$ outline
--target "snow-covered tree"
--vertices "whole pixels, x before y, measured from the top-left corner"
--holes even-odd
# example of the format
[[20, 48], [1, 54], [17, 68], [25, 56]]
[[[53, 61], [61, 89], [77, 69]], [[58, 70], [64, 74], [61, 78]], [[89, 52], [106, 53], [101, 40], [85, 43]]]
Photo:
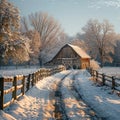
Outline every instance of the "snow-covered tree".
[[[29, 19], [28, 19], [25, 17], [22, 18], [21, 22], [22, 24], [21, 31], [25, 33], [27, 35], [25, 36], [30, 36], [29, 39], [31, 39], [32, 43], [37, 45], [36, 48], [38, 48], [39, 48], [39, 57], [39, 62], [40, 64], [44, 63], [48, 61], [57, 53], [60, 48], [66, 44], [71, 42], [72, 40], [73, 39], [68, 36], [67, 36], [61, 28], [59, 24], [54, 18], [50, 16], [46, 13], [43, 13], [39, 12], [34, 14], [29, 15]], [[38, 42], [37, 38], [34, 39], [34, 34], [32, 38], [31, 34], [33, 33], [29, 31], [36, 31], [39, 33], [40, 41], [40, 45]], [[35, 63], [34, 59], [35, 60], [37, 60], [36, 57], [37, 59], [38, 52], [35, 53], [37, 53], [37, 54], [31, 54], [34, 56], [32, 56], [34, 62]], [[31, 23], [32, 27], [31, 26], [27, 23]], [[34, 53], [34, 50], [33, 51]]]
[[29, 55], [30, 49], [28, 49], [28, 45], [26, 44], [26, 40], [22, 37], [21, 36], [19, 31], [20, 25], [20, 17], [18, 8], [16, 7], [11, 3], [6, 0], [0, 0], [0, 61], [4, 60], [6, 63], [10, 58], [13, 61], [18, 63], [18, 61], [20, 62], [27, 61], [29, 59]]
[[8, 45], [8, 46], [5, 51], [4, 56], [4, 60], [7, 64], [8, 60], [12, 60], [13, 62], [13, 63], [17, 64], [22, 63], [25, 61], [29, 61], [30, 57], [29, 54], [33, 52], [32, 51], [30, 48], [30, 44], [29, 41], [27, 37], [20, 37], [23, 39], [15, 40], [11, 41]]
[[44, 48], [41, 52], [42, 60], [43, 58], [44, 63], [52, 59], [58, 52], [61, 48], [62, 47], [66, 44], [71, 43], [71, 40], [69, 39], [69, 35], [68, 37], [63, 31], [58, 38], [53, 42], [52, 41], [49, 45], [48, 43], [48, 47]]
[[30, 44], [30, 47], [32, 51], [30, 55], [30, 62], [29, 60], [30, 64], [38, 64], [39, 63], [39, 59], [40, 49], [41, 45], [40, 36], [38, 32], [34, 30], [29, 30], [26, 32], [22, 34], [30, 39], [28, 39], [28, 40]]
[[98, 62], [93, 59], [91, 59], [90, 62], [90, 68], [91, 68], [95, 70], [99, 69], [100, 67]]
[[2, 43], [7, 40], [11, 41], [15, 39], [18, 39], [19, 35], [19, 26], [20, 28], [19, 20], [20, 22], [19, 10], [11, 3], [6, 0], [0, 0], [0, 43]]
[[50, 16], [46, 13], [39, 12], [34, 14], [29, 15], [29, 19], [32, 26], [40, 35], [41, 41], [40, 55], [39, 57], [41, 62], [41, 59], [43, 63], [44, 61], [43, 59], [46, 54], [46, 48], [48, 52], [56, 45], [57, 41], [59, 38], [62, 32], [62, 30], [59, 24], [54, 18]]
[[76, 38], [70, 43], [77, 46], [85, 50], [86, 52], [88, 50], [85, 44], [84, 40], [76, 39]]
[[88, 22], [83, 29], [83, 30], [85, 33], [85, 39], [87, 40], [85, 40], [87, 44], [85, 45], [88, 45], [89, 51], [89, 52], [93, 58], [99, 58], [100, 62], [101, 62], [101, 66], [103, 66], [104, 62], [107, 61], [112, 62], [112, 56], [111, 58], [110, 53], [114, 53], [114, 47], [116, 38], [116, 34], [115, 34], [113, 25], [110, 24], [109, 21], [105, 20], [101, 23], [97, 20], [96, 19], [94, 20], [89, 20]]

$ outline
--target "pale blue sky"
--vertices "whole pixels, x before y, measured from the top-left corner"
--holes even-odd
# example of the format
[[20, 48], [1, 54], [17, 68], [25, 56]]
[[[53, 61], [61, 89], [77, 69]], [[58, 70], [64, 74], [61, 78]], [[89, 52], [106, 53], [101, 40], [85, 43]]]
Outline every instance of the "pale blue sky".
[[120, 33], [120, 0], [8, 0], [11, 1], [19, 8], [21, 12], [21, 16], [26, 16], [31, 13], [37, 12], [39, 11], [46, 12], [50, 15], [54, 17], [61, 25], [65, 32], [66, 33], [71, 36], [77, 34], [75, 33], [81, 32], [81, 28], [85, 25], [90, 18], [96, 18], [99, 20], [108, 19], [110, 23], [114, 25], [115, 27], [115, 31], [119, 33]]

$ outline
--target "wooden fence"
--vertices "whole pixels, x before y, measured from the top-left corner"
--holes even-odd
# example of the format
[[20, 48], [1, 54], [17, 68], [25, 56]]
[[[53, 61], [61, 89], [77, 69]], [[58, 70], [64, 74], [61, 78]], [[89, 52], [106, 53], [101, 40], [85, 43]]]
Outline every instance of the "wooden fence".
[[88, 70], [92, 77], [94, 78], [92, 79], [99, 83], [101, 84], [99, 85], [106, 85], [111, 87], [111, 89], [115, 90], [120, 91], [120, 78], [118, 78], [114, 76], [107, 75], [103, 73], [98, 72], [97, 70], [94, 70], [90, 68]]
[[[25, 92], [26, 92], [32, 87], [39, 81], [43, 79], [43, 78], [54, 74], [62, 71], [66, 69], [65, 68], [64, 66], [57, 66], [59, 67], [55, 67], [51, 69], [46, 69], [44, 68], [40, 69], [37, 71], [31, 74], [25, 76], [23, 75], [18, 75], [11, 77], [6, 78], [4, 77], [0, 78], [0, 109], [2, 110], [14, 102], [14, 100], [16, 100], [21, 96], [25, 94]], [[10, 95], [8, 96], [12, 98], [6, 102], [5, 99], [5, 95]]]

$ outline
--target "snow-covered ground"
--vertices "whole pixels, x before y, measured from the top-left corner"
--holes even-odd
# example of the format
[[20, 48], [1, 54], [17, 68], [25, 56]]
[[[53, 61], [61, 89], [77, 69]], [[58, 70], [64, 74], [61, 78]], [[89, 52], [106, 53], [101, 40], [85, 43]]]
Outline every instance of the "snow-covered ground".
[[[42, 80], [35, 86], [26, 93], [21, 99], [17, 101], [8, 108], [6, 108], [5, 112], [1, 112], [0, 115], [1, 116], [0, 120], [4, 119], [7, 120], [54, 120], [54, 105], [55, 101], [54, 96], [54, 89], [56, 89], [58, 83], [64, 76], [70, 72], [71, 71], [65, 71], [58, 74], [56, 74], [50, 77], [48, 77]], [[13, 117], [11, 117], [9, 116], [5, 113], [7, 113]], [[5, 117], [2, 117], [3, 116]]]
[[82, 96], [83, 99], [97, 112], [100, 116], [106, 120], [120, 120], [120, 97], [117, 96], [117, 94], [112, 92], [111, 88], [107, 87], [108, 86], [103, 86], [101, 87], [98, 85], [89, 80], [90, 75], [85, 71], [81, 71], [80, 73], [79, 71], [79, 75], [78, 73], [75, 79], [75, 82], [74, 83], [76, 87]]
[[0, 69], [0, 77], [3, 76], [11, 76], [20, 75], [24, 74], [22, 75], [27, 75], [36, 71], [40, 68], [37, 67], [33, 67], [29, 68], [24, 68], [14, 69], [16, 68], [12, 69], [14, 68]]
[[63, 83], [61, 87], [62, 95], [63, 100], [65, 105], [65, 110], [67, 115], [70, 120], [92, 120], [92, 117], [94, 120], [98, 119], [95, 116], [94, 111], [85, 104], [82, 99], [81, 100], [79, 95], [74, 88], [73, 84], [74, 82], [74, 78], [77, 73], [77, 71], [73, 71], [70, 75], [63, 80]]
[[[4, 110], [5, 111], [0, 111], [0, 120], [55, 120], [54, 114], [55, 106], [54, 107], [55, 102], [55, 98], [54, 93], [58, 87], [59, 83], [64, 76], [71, 72], [65, 79], [63, 79], [61, 87], [61, 91], [63, 98], [64, 103], [65, 105], [65, 109], [66, 113], [71, 120], [89, 120], [91, 119], [90, 115], [86, 113], [87, 105], [95, 111], [99, 117], [105, 120], [120, 120], [120, 96], [119, 98], [115, 92], [114, 94], [110, 88], [105, 86], [101, 87], [94, 83], [89, 79], [90, 75], [87, 71], [83, 70], [72, 70], [70, 71], [64, 71], [62, 72], [46, 78], [41, 81], [39, 81], [37, 85], [32, 88], [21, 98], [9, 107]], [[71, 85], [73, 85], [77, 90], [86, 104], [79, 101], [74, 97], [74, 93], [71, 92]]]
[[115, 76], [120, 78], [120, 67], [102, 67], [104, 68], [100, 68], [98, 71], [102, 73], [104, 73], [108, 75]]

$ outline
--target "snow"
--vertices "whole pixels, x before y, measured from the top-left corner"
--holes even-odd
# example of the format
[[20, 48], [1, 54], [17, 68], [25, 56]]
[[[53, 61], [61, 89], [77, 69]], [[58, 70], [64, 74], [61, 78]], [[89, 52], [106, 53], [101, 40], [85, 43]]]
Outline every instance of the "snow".
[[99, 69], [100, 67], [98, 62], [93, 59], [91, 59], [90, 62], [90, 67], [95, 70]]
[[77, 101], [76, 96], [75, 98], [75, 94], [73, 91], [73, 93], [69, 90], [72, 88], [70, 88], [72, 84], [73, 80], [73, 77], [75, 73], [74, 74], [70, 74], [66, 79], [64, 79], [61, 89], [63, 97], [64, 105], [65, 103], [65, 108], [67, 115], [68, 116], [70, 120], [81, 120], [79, 119], [89, 120], [90, 118], [90, 116], [89, 115], [85, 113], [85, 111], [87, 107], [87, 105], [86, 105], [81, 101]]
[[29, 120], [27, 119], [34, 120], [47, 120], [54, 119], [54, 104], [55, 102], [52, 96], [54, 96], [52, 91], [56, 88], [56, 85], [61, 79], [63, 77], [67, 74], [68, 74], [69, 71], [64, 71], [66, 72], [61, 72], [60, 74], [56, 74], [50, 77], [48, 77], [42, 80], [35, 86], [26, 93], [21, 99], [17, 101], [8, 108], [5, 109], [5, 113], [7, 113], [12, 116], [17, 120]]
[[21, 68], [17, 69], [13, 68], [5, 68], [7, 69], [3, 68], [5, 69], [0, 69], [0, 77], [3, 76], [9, 76], [22, 75], [27, 75], [36, 71], [40, 68], [36, 67], [32, 67], [30, 68]]
[[82, 58], [91, 58], [86, 52], [79, 47], [74, 45], [68, 44], [68, 46], [69, 46]]
[[115, 76], [120, 78], [120, 67], [102, 67], [104, 68], [100, 68], [98, 71], [102, 73], [104, 73], [108, 75]]
[[6, 113], [1, 110], [0, 111], [0, 120], [15, 120], [15, 118], [14, 118], [10, 115]]
[[[59, 83], [63, 77], [70, 73], [65, 79], [63, 79], [61, 86], [61, 91], [63, 98], [63, 99], [65, 106], [66, 113], [69, 117], [72, 120], [79, 120], [81, 119], [88, 120], [90, 119], [90, 115], [86, 113], [87, 105], [88, 105], [102, 118], [108, 120], [119, 120], [120, 118], [120, 97], [118, 97], [116, 93], [112, 91], [110, 87], [104, 86], [100, 86], [92, 81], [90, 78], [91, 77], [89, 73], [85, 70], [72, 70], [70, 71], [65, 71], [61, 72], [49, 77], [45, 78], [37, 83], [34, 87], [29, 90], [25, 95], [18, 100], [17, 100], [9, 107], [0, 112], [0, 120], [51, 120], [55, 120], [54, 116], [54, 112], [55, 106], [54, 107], [55, 102], [55, 98], [54, 93], [56, 90]], [[79, 101], [74, 97], [74, 93], [70, 91], [72, 83], [74, 86], [78, 91], [85, 103]]]
[[96, 111], [97, 111], [98, 114], [103, 118], [109, 120], [119, 120], [120, 118], [120, 98], [115, 94], [113, 94], [111, 88], [110, 88], [106, 86], [100, 87], [96, 84], [89, 80], [89, 75], [86, 71], [82, 71], [76, 76], [75, 85], [76, 87], [79, 91], [82, 96], [83, 99]]

